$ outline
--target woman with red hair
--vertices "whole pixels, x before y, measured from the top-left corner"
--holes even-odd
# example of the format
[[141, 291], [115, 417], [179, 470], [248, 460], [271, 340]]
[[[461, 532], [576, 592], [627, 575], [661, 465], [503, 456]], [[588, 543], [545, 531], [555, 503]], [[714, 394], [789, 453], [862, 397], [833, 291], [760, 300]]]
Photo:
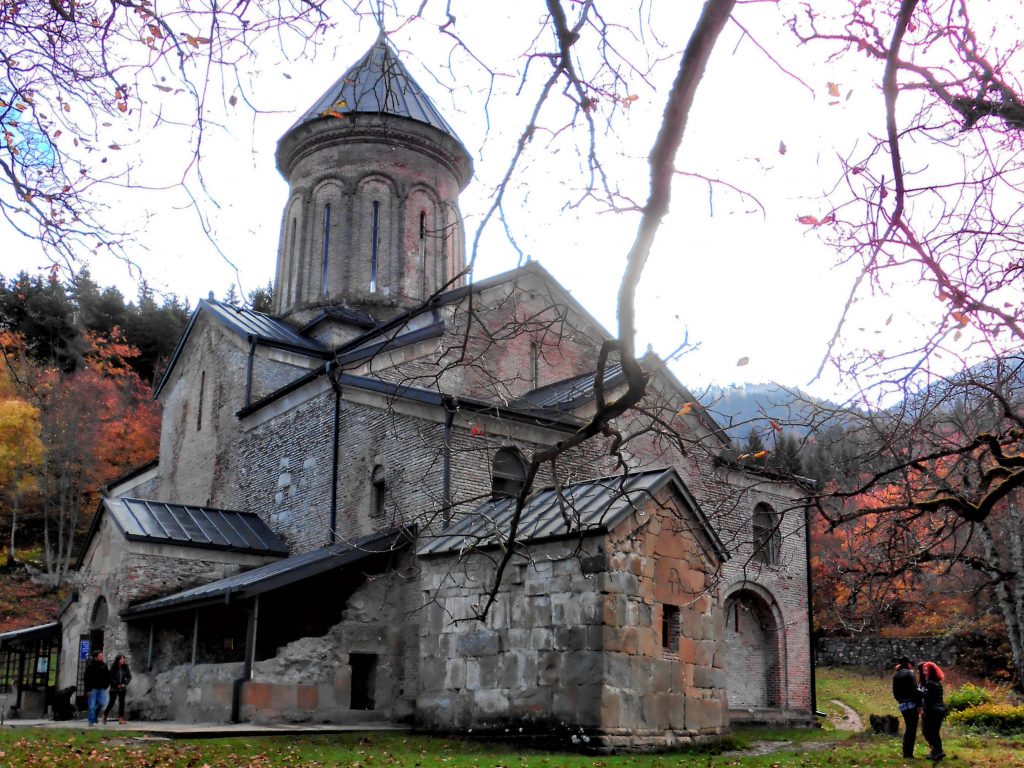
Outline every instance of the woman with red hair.
[[943, 685], [944, 673], [938, 665], [931, 661], [921, 663], [918, 668], [920, 685], [923, 698], [922, 727], [923, 736], [932, 749], [928, 759], [937, 762], [945, 758], [940, 731], [942, 722], [946, 714], [943, 697]]

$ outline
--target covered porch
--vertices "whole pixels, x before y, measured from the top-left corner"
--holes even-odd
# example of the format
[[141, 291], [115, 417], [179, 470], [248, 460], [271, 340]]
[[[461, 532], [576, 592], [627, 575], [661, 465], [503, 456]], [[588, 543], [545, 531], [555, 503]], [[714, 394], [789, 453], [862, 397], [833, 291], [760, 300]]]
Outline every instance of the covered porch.
[[397, 529], [303, 553], [198, 587], [130, 606], [120, 612], [138, 670], [149, 680], [148, 701], [135, 700], [143, 717], [191, 722], [370, 722], [401, 717], [403, 708], [394, 705], [403, 672], [404, 629], [397, 620], [405, 614], [403, 591], [395, 569], [409, 541], [409, 532]]
[[0, 634], [0, 718], [43, 718], [52, 707], [56, 693], [56, 682], [58, 678], [61, 641], [61, 623], [54, 622]]

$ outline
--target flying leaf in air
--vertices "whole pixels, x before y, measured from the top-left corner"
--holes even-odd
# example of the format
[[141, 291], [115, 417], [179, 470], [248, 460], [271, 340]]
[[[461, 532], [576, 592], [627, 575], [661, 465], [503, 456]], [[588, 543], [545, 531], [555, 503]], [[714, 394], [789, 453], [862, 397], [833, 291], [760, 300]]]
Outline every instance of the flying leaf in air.
[[741, 367], [747, 365], [749, 362], [749, 356], [743, 356], [737, 361], [736, 366]]
[[828, 91], [828, 95], [833, 98], [840, 98], [840, 93], [838, 84], [830, 81], [827, 85]]

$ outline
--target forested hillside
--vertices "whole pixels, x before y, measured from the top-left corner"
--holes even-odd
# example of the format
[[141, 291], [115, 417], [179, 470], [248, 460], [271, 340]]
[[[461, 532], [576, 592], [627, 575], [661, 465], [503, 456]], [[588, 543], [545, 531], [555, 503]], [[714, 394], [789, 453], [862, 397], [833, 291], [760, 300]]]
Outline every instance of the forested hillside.
[[[134, 300], [127, 300], [117, 288], [98, 286], [84, 270], [73, 282], [64, 283], [51, 274], [0, 277], [0, 485], [0, 632], [52, 619], [83, 533], [95, 510], [101, 486], [156, 457], [159, 438], [159, 407], [151, 394], [190, 316], [190, 307], [173, 295], [157, 298], [144, 282]], [[263, 305], [265, 288], [249, 297]]]

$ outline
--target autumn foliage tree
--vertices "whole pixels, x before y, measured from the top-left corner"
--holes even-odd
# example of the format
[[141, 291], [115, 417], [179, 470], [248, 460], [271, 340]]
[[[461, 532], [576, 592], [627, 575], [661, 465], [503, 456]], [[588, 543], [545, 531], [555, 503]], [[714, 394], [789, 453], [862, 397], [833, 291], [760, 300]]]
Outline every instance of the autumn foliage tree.
[[[12, 565], [16, 556], [16, 540], [19, 510], [23, 495], [35, 489], [37, 476], [43, 457], [43, 445], [40, 438], [41, 427], [39, 409], [20, 397], [7, 369], [0, 369], [0, 491], [4, 496], [4, 505], [9, 509], [10, 523], [9, 543], [7, 551], [7, 562]], [[15, 335], [6, 332], [0, 335], [0, 345], [14, 353], [22, 343]]]
[[[849, 415], [850, 430], [862, 433], [858, 451], [847, 455], [851, 471], [823, 490], [817, 502], [821, 514], [815, 568], [832, 604], [824, 614], [848, 628], [909, 625], [928, 626], [922, 615], [934, 609], [944, 593], [953, 601], [967, 599], [999, 619], [1018, 684], [1024, 663], [1024, 517], [1022, 513], [1024, 470], [1024, 358], [1016, 355], [993, 359], [943, 380], [937, 380], [888, 411]], [[939, 586], [929, 597], [929, 585]], [[944, 610], [957, 608], [951, 601]]]
[[5, 347], [6, 358], [12, 377], [38, 415], [38, 428], [44, 456], [36, 467], [37, 506], [26, 511], [22, 518], [31, 520], [42, 544], [46, 574], [53, 585], [63, 582], [75, 552], [76, 536], [96, 505], [100, 488], [125, 472], [155, 457], [159, 436], [159, 411], [148, 390], [128, 363], [139, 352], [125, 343], [117, 328], [108, 338], [86, 333], [84, 363], [70, 373], [57, 366], [42, 366], [26, 356], [16, 356], [11, 348]]

